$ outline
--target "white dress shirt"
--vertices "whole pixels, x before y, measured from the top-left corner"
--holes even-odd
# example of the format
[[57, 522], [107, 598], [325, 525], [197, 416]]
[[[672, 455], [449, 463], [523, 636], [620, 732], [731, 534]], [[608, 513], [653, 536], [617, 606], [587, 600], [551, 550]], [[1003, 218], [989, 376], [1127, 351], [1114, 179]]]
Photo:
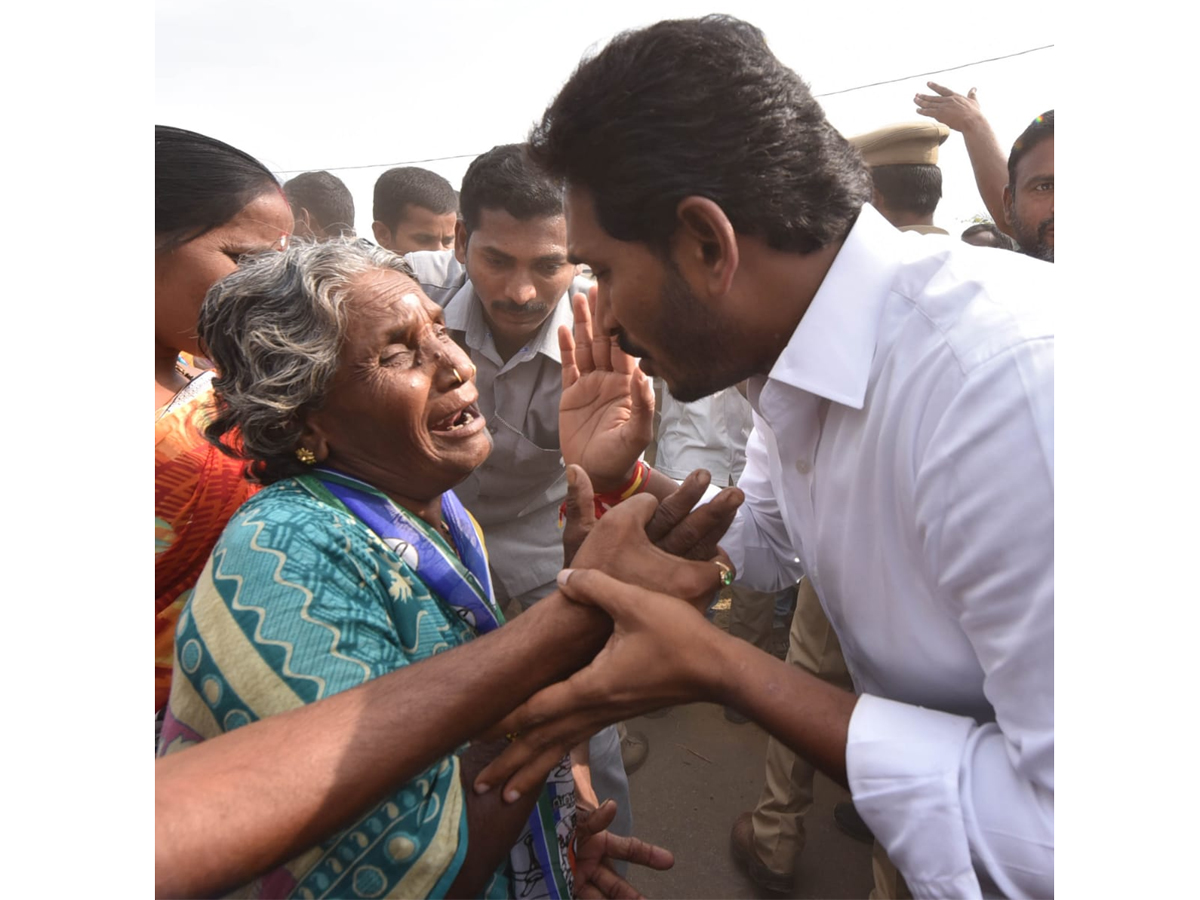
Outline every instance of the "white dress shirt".
[[745, 466], [745, 448], [753, 423], [751, 406], [735, 386], [691, 403], [682, 403], [674, 398], [664, 386], [662, 390], [654, 468], [680, 482], [695, 469], [703, 468], [710, 472], [713, 485], [724, 486], [736, 484]]
[[745, 582], [762, 590], [778, 589], [808, 574], [838, 635], [860, 699], [850, 722], [846, 762], [854, 803], [918, 897], [1053, 896], [1053, 559], [1053, 332], [1050, 325], [1053, 267], [1040, 261], [932, 236], [899, 233], [867, 205], [770, 375], [751, 379], [747, 390], [756, 415], [740, 486], [748, 498], [724, 543]]
[[421, 251], [405, 255], [426, 294], [445, 309], [446, 326], [456, 341], [466, 349], [477, 370], [478, 403], [492, 437], [493, 449], [487, 460], [453, 490], [483, 528], [498, 597], [502, 603], [554, 581], [563, 564], [562, 534], [558, 527], [558, 510], [566, 495], [565, 468], [559, 442], [559, 408], [562, 390], [561, 358], [557, 336], [559, 325], [573, 326], [570, 294], [588, 287], [577, 279], [527, 345], [504, 363], [497, 351], [478, 297], [453, 251]]

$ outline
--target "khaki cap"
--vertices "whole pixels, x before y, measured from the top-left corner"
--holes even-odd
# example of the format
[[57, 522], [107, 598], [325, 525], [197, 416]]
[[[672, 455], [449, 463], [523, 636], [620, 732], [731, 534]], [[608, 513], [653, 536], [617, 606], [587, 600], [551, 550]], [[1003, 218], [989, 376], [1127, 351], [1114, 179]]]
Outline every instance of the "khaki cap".
[[868, 133], [850, 138], [849, 141], [861, 154], [869, 167], [888, 165], [937, 165], [938, 148], [949, 136], [950, 130], [945, 124], [934, 122], [912, 122], [887, 126]]

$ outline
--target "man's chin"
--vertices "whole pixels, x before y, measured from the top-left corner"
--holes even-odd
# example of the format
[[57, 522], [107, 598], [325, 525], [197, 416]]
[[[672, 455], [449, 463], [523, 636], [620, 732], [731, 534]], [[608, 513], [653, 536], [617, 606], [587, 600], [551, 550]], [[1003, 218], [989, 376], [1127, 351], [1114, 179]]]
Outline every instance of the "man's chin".
[[1041, 259], [1048, 262], [1054, 262], [1054, 229], [1053, 218], [1044, 223], [1039, 230], [1039, 238], [1037, 250], [1037, 256]]
[[682, 403], [691, 403], [717, 393], [730, 385], [715, 385], [709, 382], [702, 383], [697, 380], [690, 380], [673, 384], [669, 378], [664, 377], [664, 381], [672, 398]]

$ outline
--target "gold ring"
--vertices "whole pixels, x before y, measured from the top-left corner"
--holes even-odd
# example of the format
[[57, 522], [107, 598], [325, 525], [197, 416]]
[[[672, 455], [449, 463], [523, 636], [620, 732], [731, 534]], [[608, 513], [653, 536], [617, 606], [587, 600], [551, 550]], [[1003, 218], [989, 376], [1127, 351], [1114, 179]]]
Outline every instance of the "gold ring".
[[455, 367], [452, 367], [452, 371], [457, 380], [458, 384], [463, 384], [464, 380]]
[[720, 582], [723, 586], [728, 586], [734, 581], [734, 574], [732, 569], [724, 563], [718, 560], [712, 560], [713, 564], [717, 566], [721, 571]]

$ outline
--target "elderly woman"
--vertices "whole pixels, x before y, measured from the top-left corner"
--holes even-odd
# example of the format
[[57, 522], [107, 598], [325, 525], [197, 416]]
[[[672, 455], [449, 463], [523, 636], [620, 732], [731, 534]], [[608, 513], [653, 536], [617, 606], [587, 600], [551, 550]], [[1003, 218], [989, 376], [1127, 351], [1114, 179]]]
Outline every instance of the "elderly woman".
[[[467, 356], [446, 334], [440, 309], [421, 293], [402, 259], [365, 243], [337, 241], [258, 257], [211, 289], [200, 315], [200, 334], [220, 373], [215, 383], [219, 406], [206, 435], [228, 452], [250, 461], [252, 472], [266, 487], [245, 503], [229, 522], [180, 619], [176, 635], [176, 669], [160, 752], [169, 753], [260, 719], [329, 697], [466, 643], [503, 623], [493, 600], [482, 534], [451, 491], [491, 450]], [[254, 895], [564, 896], [616, 882], [611, 873], [591, 871], [586, 885], [572, 884], [574, 786], [568, 761], [556, 764], [540, 792], [509, 805], [464, 788], [497, 750], [474, 744], [469, 752], [442, 757], [341, 831], [252, 885]], [[705, 563], [675, 561], [698, 593], [711, 592], [720, 572]], [[424, 715], [413, 720], [414, 739], [427, 733], [437, 722]], [[550, 652], [527, 663], [557, 678]], [[444, 684], [446, 710], [460, 699]], [[492, 691], [480, 690], [473, 702], [488, 705]]]
[[201, 433], [212, 407], [211, 373], [202, 373], [181, 361], [181, 355], [197, 353], [196, 320], [205, 292], [221, 277], [235, 270], [241, 255], [284, 247], [292, 228], [292, 213], [275, 179], [266, 167], [249, 155], [218, 140], [178, 128], [155, 127], [155, 346], [155, 553], [156, 626], [155, 693], [156, 717], [160, 718], [170, 690], [175, 622], [229, 516], [257, 487], [243, 477], [244, 464], [223, 455], [204, 440]]

